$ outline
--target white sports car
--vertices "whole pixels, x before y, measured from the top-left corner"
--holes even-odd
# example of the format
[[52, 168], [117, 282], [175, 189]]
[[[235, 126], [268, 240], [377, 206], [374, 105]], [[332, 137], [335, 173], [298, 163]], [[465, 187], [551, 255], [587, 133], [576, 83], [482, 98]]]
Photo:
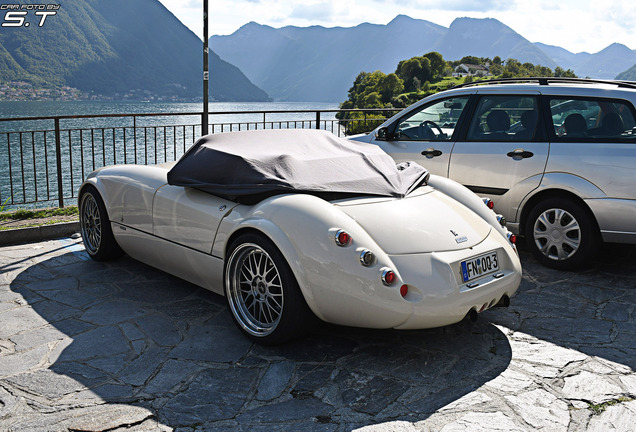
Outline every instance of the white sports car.
[[398, 164], [376, 146], [337, 138], [332, 133], [316, 130], [261, 130], [203, 136], [178, 162], [151, 166], [119, 165], [102, 168], [90, 174], [79, 191], [81, 233], [87, 253], [96, 260], [114, 259], [124, 253], [138, 260], [225, 296], [238, 327], [250, 338], [262, 344], [280, 343], [301, 335], [314, 316], [331, 323], [372, 328], [418, 329], [450, 325], [494, 306], [507, 306], [521, 279], [521, 267], [512, 236], [479, 197], [453, 181], [430, 174], [415, 163]]

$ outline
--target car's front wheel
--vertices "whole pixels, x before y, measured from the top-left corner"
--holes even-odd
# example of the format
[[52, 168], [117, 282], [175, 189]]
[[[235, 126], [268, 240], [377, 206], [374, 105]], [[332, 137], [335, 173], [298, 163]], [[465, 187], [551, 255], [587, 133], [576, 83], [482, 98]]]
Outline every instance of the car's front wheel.
[[82, 191], [79, 201], [79, 209], [80, 229], [85, 249], [91, 258], [98, 261], [104, 261], [118, 258], [124, 253], [117, 243], [112, 232], [108, 216], [107, 211], [98, 191], [94, 187], [88, 186]]
[[250, 232], [235, 239], [230, 246], [225, 265], [225, 293], [231, 314], [238, 327], [251, 339], [257, 343], [269, 345], [282, 343], [300, 336], [305, 330], [312, 316], [291, 270], [285, 259], [273, 243], [265, 237]]
[[601, 241], [598, 229], [592, 217], [584, 207], [572, 200], [564, 198], [551, 198], [537, 203], [530, 212], [526, 221], [525, 233], [526, 239], [534, 255], [542, 264], [556, 269], [567, 270], [578, 268], [589, 262], [597, 252]]

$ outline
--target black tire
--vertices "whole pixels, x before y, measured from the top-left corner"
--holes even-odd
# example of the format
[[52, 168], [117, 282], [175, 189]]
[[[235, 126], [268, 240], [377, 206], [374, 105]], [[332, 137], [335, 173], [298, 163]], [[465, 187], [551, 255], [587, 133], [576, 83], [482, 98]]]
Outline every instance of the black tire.
[[582, 205], [570, 199], [564, 198], [551, 198], [537, 203], [528, 215], [525, 226], [525, 234], [527, 243], [537, 260], [546, 266], [562, 270], [570, 270], [582, 267], [594, 257], [601, 244], [600, 234], [594, 219]]
[[121, 257], [124, 253], [115, 240], [105, 206], [98, 191], [93, 187], [89, 186], [83, 189], [79, 199], [79, 209], [80, 229], [85, 249], [91, 258], [97, 261], [106, 261], [115, 259]]
[[283, 343], [301, 336], [314, 316], [307, 305], [296, 280], [288, 264], [276, 246], [266, 237], [253, 233], [249, 233], [236, 238], [229, 247], [224, 269], [225, 294], [230, 312], [239, 329], [251, 340], [263, 345], [273, 345]]

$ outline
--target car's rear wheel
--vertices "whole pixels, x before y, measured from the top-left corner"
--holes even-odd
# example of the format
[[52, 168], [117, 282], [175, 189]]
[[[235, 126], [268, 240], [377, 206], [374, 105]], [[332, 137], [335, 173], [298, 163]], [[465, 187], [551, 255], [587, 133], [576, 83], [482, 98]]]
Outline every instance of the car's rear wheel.
[[526, 221], [526, 228], [525, 233], [528, 244], [536, 258], [543, 264], [550, 267], [565, 270], [578, 268], [589, 262], [597, 251], [601, 241], [597, 226], [593, 218], [584, 207], [570, 199], [552, 198], [540, 202], [531, 210]]
[[95, 188], [88, 186], [83, 190], [79, 199], [79, 209], [80, 229], [85, 249], [91, 258], [97, 261], [103, 261], [115, 259], [123, 255], [123, 251], [119, 246], [114, 238], [105, 206], [98, 192]]
[[290, 268], [281, 253], [269, 239], [257, 234], [250, 233], [241, 236], [232, 242], [225, 265], [225, 292], [229, 308], [234, 320], [243, 333], [257, 343], [269, 345], [283, 343], [299, 336], [304, 332], [312, 316]]

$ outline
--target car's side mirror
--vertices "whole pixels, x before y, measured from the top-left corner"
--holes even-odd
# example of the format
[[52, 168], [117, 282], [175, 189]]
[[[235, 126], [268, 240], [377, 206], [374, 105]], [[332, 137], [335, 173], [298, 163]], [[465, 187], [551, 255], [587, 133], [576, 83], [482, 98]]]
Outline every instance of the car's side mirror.
[[375, 135], [376, 140], [384, 141], [388, 141], [393, 139], [394, 138], [392, 133], [390, 133], [388, 127], [380, 127], [382, 128], [378, 129]]

